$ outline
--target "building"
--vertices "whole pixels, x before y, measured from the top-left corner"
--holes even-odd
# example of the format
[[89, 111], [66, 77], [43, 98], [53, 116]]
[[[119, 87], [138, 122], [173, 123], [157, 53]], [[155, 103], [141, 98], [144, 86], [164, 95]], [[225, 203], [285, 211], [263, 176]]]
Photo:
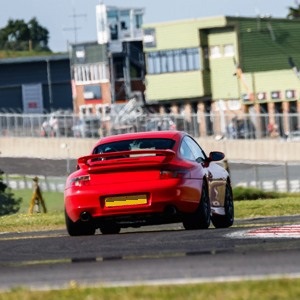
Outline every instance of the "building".
[[0, 111], [12, 113], [43, 113], [61, 109], [64, 110], [73, 110], [72, 93], [70, 71], [70, 61], [68, 55], [52, 55], [50, 56], [44, 56], [24, 57], [0, 59]]
[[103, 4], [96, 5], [97, 31], [97, 42], [76, 44], [72, 46], [71, 55], [71, 59], [73, 83], [75, 89], [74, 106], [75, 112], [84, 113], [97, 113], [111, 106], [111, 104], [124, 103], [133, 97], [143, 100], [145, 87], [144, 85], [145, 67], [143, 51], [143, 40], [142, 21], [144, 10], [140, 8], [121, 8], [113, 6], [107, 6]]
[[[212, 125], [222, 127], [222, 124], [213, 124], [212, 118], [201, 119], [202, 113], [223, 114], [239, 117], [246, 112], [255, 116], [263, 113], [268, 115], [268, 123], [255, 118], [255, 126], [265, 127], [276, 123], [282, 132], [294, 130], [300, 127], [299, 120], [295, 117], [292, 121], [282, 118], [279, 122], [276, 118], [276, 113], [300, 113], [299, 94], [300, 90], [299, 71], [297, 67], [300, 63], [300, 21], [287, 19], [231, 17], [221, 16], [201, 19], [195, 19], [144, 25], [144, 49], [146, 60], [146, 103], [159, 105], [161, 111], [181, 114], [188, 116], [191, 112], [198, 113], [200, 131], [208, 132]], [[227, 130], [221, 127], [221, 131]]]
[[123, 8], [101, 4], [96, 7], [97, 29], [97, 41], [70, 45], [70, 55], [58, 55], [46, 57], [31, 57], [0, 60], [0, 106], [3, 111], [14, 111], [28, 113], [48, 112], [59, 109], [71, 109], [78, 114], [101, 114], [102, 119], [108, 115], [112, 105], [125, 103], [134, 98], [162, 113], [170, 113], [180, 116], [187, 122], [194, 122], [204, 136], [214, 132], [225, 133], [230, 122], [245, 118], [245, 113], [252, 118], [246, 121], [253, 124], [264, 137], [271, 128], [277, 127], [281, 134], [300, 129], [300, 97], [300, 20], [293, 20], [261, 17], [253, 18], [223, 16], [143, 25], [144, 10], [140, 8]]

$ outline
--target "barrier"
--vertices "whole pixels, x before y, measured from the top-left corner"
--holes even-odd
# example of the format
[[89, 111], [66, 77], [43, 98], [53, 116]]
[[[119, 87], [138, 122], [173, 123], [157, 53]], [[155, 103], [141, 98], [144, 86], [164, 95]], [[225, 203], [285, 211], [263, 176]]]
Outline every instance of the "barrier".
[[[275, 162], [300, 162], [300, 141], [292, 141], [267, 139], [245, 140], [216, 140], [212, 138], [200, 138], [196, 139], [207, 154], [211, 151], [216, 150], [224, 152], [228, 161], [252, 161]], [[65, 158], [75, 159], [79, 157], [90, 153], [97, 140], [98, 139], [55, 138], [56, 139], [22, 137], [0, 137], [0, 152], [2, 157], [29, 157], [51, 159], [67, 159]]]

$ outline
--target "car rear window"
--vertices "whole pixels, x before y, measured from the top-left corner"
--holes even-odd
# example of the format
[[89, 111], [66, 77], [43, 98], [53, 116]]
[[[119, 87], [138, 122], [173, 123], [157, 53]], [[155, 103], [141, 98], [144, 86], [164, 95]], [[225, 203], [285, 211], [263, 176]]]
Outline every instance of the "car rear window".
[[114, 142], [105, 144], [99, 145], [93, 150], [93, 154], [105, 153], [107, 152], [126, 151], [130, 150], [149, 149], [158, 149], [163, 150], [168, 149], [172, 149], [175, 143], [175, 141], [171, 139], [163, 139], [155, 138], [157, 139], [150, 138], [152, 139], [136, 139], [121, 141]]

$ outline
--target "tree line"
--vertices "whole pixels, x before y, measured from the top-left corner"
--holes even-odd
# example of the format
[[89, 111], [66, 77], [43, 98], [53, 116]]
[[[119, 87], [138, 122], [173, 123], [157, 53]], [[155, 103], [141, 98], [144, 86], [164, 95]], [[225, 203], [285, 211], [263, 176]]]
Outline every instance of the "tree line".
[[6, 26], [0, 30], [0, 50], [17, 51], [50, 51], [48, 46], [49, 38], [49, 33], [48, 29], [40, 25], [36, 18], [33, 18], [26, 23], [23, 19], [12, 20], [14, 19], [9, 19]]

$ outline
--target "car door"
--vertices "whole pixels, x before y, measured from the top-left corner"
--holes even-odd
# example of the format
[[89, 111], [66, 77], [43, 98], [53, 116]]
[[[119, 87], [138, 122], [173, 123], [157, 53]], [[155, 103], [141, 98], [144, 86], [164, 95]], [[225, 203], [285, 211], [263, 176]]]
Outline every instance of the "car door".
[[194, 157], [196, 157], [197, 162], [201, 164], [208, 180], [209, 190], [210, 201], [212, 206], [223, 206], [225, 197], [226, 182], [228, 174], [224, 169], [224, 168], [217, 163], [213, 162], [206, 163], [208, 159], [205, 153], [198, 143], [192, 138], [187, 136], [184, 140], [192, 152]]

